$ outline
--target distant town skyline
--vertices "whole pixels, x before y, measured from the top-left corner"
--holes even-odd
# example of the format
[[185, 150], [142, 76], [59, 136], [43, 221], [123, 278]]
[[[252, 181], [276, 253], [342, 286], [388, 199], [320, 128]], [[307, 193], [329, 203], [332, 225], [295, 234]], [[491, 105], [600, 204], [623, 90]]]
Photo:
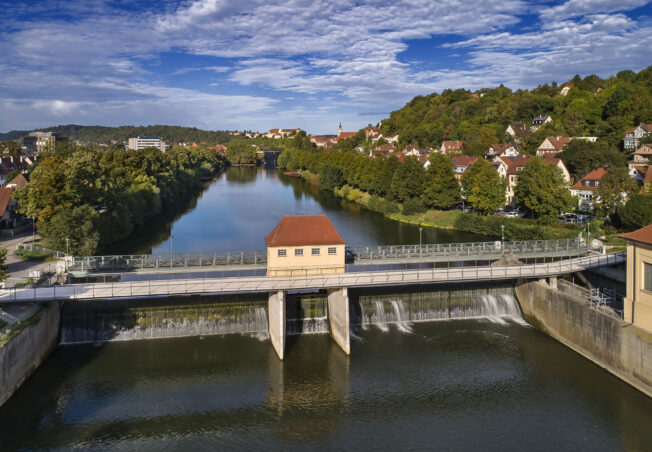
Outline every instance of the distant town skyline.
[[608, 76], [624, 69], [639, 71], [652, 62], [652, 20], [649, 0], [569, 0], [564, 2], [511, 0], [455, 1], [450, 0], [376, 1], [230, 1], [220, 0], [123, 2], [114, 0], [62, 1], [0, 1], [5, 26], [0, 35], [0, 132], [35, 129], [60, 124], [103, 125], [107, 126], [169, 124], [216, 130], [267, 130], [271, 128], [301, 128], [315, 134], [336, 134], [339, 122], [347, 132], [376, 123], [415, 96], [457, 88], [475, 89], [503, 84], [513, 89], [530, 88], [556, 80], [559, 84], [578, 74]]

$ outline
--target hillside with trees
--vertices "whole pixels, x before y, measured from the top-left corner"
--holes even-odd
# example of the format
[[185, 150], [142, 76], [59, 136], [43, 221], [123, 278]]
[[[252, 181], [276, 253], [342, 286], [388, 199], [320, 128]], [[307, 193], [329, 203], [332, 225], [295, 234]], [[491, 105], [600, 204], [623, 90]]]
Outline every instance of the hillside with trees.
[[[129, 137], [146, 136], [159, 136], [164, 138], [172, 144], [181, 142], [192, 143], [224, 144], [229, 142], [233, 136], [227, 131], [207, 131], [196, 128], [163, 125], [141, 126], [124, 126], [114, 127], [70, 125], [60, 125], [41, 129], [34, 129], [39, 131], [52, 132], [91, 147], [100, 144], [112, 145], [112, 143], [121, 146]], [[12, 131], [5, 133], [0, 133], [0, 142], [17, 140], [26, 135], [33, 130], [27, 131]]]
[[491, 144], [499, 142], [513, 142], [514, 138], [505, 133], [507, 127], [516, 121], [529, 125], [534, 116], [550, 115], [553, 121], [525, 138], [522, 143], [524, 153], [532, 155], [546, 136], [597, 136], [607, 150], [622, 150], [622, 139], [626, 130], [640, 123], [652, 123], [652, 66], [637, 73], [627, 70], [605, 79], [592, 75], [583, 78], [576, 76], [568, 82], [573, 84], [565, 97], [560, 94], [561, 87], [555, 82], [539, 86], [531, 90], [512, 90], [502, 85], [492, 89], [482, 89], [475, 93], [463, 89], [445, 90], [440, 94], [435, 93], [425, 96], [417, 96], [382, 122], [379, 130], [384, 134], [399, 134], [400, 146], [412, 144], [422, 147], [439, 147], [443, 140], [464, 140], [466, 154], [478, 156], [485, 152]]

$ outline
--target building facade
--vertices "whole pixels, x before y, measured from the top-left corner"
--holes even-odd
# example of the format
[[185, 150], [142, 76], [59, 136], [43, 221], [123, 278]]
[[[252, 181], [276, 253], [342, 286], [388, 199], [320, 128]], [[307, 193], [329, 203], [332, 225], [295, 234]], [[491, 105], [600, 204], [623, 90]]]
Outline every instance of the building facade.
[[134, 150], [139, 150], [152, 147], [159, 148], [161, 152], [165, 152], [169, 147], [164, 140], [159, 137], [140, 136], [135, 138], [129, 138], [128, 143], [127, 149]]
[[326, 215], [294, 215], [292, 216], [284, 216], [271, 233], [265, 238], [267, 245], [267, 276], [273, 277], [286, 276], [317, 275], [345, 273], [345, 263], [346, 243], [341, 237]]
[[652, 132], [652, 124], [643, 124], [643, 123], [638, 126], [628, 130], [625, 134], [623, 142], [624, 142], [624, 149], [629, 150], [633, 150], [639, 147], [639, 140], [648, 134]]
[[620, 236], [628, 240], [627, 253], [627, 282], [626, 297], [624, 301], [624, 320], [640, 328], [652, 333], [652, 224], [636, 231]]
[[34, 156], [47, 151], [54, 151], [56, 148], [56, 144], [60, 142], [64, 142], [68, 141], [68, 138], [55, 135], [53, 132], [32, 132], [23, 138], [24, 154], [30, 156]]

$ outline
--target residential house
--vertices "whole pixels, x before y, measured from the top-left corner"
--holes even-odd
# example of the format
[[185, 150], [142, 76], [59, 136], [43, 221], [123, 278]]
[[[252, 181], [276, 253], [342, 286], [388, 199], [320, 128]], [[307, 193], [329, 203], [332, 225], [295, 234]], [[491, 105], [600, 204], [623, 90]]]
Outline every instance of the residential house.
[[463, 149], [463, 141], [443, 141], [441, 147], [440, 152], [447, 155], [456, 154], [462, 153]]
[[374, 127], [368, 127], [364, 129], [365, 136], [365, 140], [369, 140], [370, 138], [372, 139], [378, 136], [379, 134], [378, 128]]
[[652, 225], [648, 225], [640, 229], [620, 236], [628, 241], [627, 248], [626, 283], [626, 296], [624, 300], [624, 321], [647, 332], [652, 334]]
[[[496, 160], [502, 162], [506, 165], [505, 177], [507, 185], [506, 190], [506, 199], [507, 203], [513, 203], [514, 199], [515, 188], [518, 182], [518, 178], [517, 173], [525, 167], [534, 157], [520, 156], [516, 157], [500, 157]], [[544, 156], [544, 162], [553, 164], [559, 168], [562, 174], [564, 180], [568, 185], [570, 182], [570, 173], [561, 159], [550, 156]]]
[[424, 150], [412, 145], [408, 145], [410, 146], [406, 146], [403, 152], [405, 155], [414, 156], [418, 157], [425, 153], [425, 150]]
[[477, 157], [461, 156], [455, 156], [450, 159], [454, 166], [454, 170], [456, 178], [461, 181], [464, 172], [468, 170], [477, 159]]
[[509, 144], [497, 144], [499, 143], [490, 145], [488, 150], [485, 154], [485, 158], [489, 160], [493, 160], [497, 157], [501, 156], [510, 157], [515, 157], [519, 155], [518, 151], [516, 149], [513, 145]]
[[571, 138], [564, 136], [550, 136], [545, 139], [538, 148], [536, 152], [537, 156], [553, 155], [563, 151], [564, 147], [571, 141]]
[[561, 96], [566, 96], [570, 90], [574, 86], [573, 83], [568, 83], [563, 85], [561, 90], [560, 93]]
[[278, 139], [296, 135], [296, 134], [302, 130], [300, 128], [288, 129], [284, 129], [274, 128], [276, 129], [271, 129], [266, 133], [261, 135], [267, 138]]
[[645, 175], [645, 177], [643, 181], [643, 186], [641, 190], [641, 193], [648, 194], [652, 193], [652, 171], [647, 171]]
[[633, 160], [638, 163], [649, 163], [649, 159], [652, 158], [652, 145], [645, 144], [639, 147], [633, 154]]
[[339, 234], [326, 215], [285, 215], [270, 234], [265, 237], [267, 245], [267, 276], [319, 275], [345, 273], [345, 249], [346, 243]]
[[645, 178], [648, 171], [648, 163], [638, 162], [634, 160], [628, 161], [628, 172], [629, 176], [639, 182], [643, 182]]
[[13, 228], [18, 224], [19, 216], [16, 212], [18, 205], [11, 197], [12, 193], [16, 190], [12, 187], [4, 187], [0, 189], [0, 228]]
[[317, 147], [324, 148], [328, 148], [334, 145], [337, 141], [336, 137], [330, 136], [316, 136], [310, 135], [310, 141], [316, 145]]
[[342, 127], [340, 122], [338, 129], [337, 137], [337, 141], [344, 139], [349, 139], [354, 138], [357, 134], [357, 132], [343, 132]]
[[218, 144], [215, 147], [217, 152], [220, 154], [224, 155], [227, 149], [226, 145]]
[[11, 173], [17, 170], [21, 172], [26, 171], [29, 165], [31, 165], [31, 160], [27, 158], [22, 157], [0, 157], [0, 187], [5, 187], [7, 180], [7, 176]]
[[652, 124], [645, 124], [641, 123], [640, 125], [626, 131], [624, 139], [624, 149], [629, 150], [633, 150], [638, 148], [640, 139], [652, 132]]
[[552, 122], [552, 118], [547, 115], [543, 115], [545, 116], [537, 116], [532, 119], [531, 126], [531, 130], [534, 131], [538, 130], [539, 128], [548, 123]]
[[20, 173], [16, 176], [10, 181], [6, 184], [6, 187], [11, 188], [15, 188], [13, 189], [19, 190], [26, 186], [28, 184], [29, 180], [29, 175], [25, 173], [25, 174]]
[[372, 151], [372, 155], [382, 154], [387, 155], [394, 152], [396, 150], [395, 149], [394, 145], [390, 144], [384, 144], [382, 145], [376, 146]]
[[570, 190], [572, 195], [578, 197], [578, 209], [586, 211], [592, 210], [594, 206], [594, 203], [599, 201], [597, 194], [599, 188], [600, 182], [606, 173], [605, 168], [599, 168], [599, 169], [592, 171], [585, 176], [572, 186]]
[[510, 124], [507, 128], [505, 132], [516, 138], [528, 137], [531, 133], [529, 127], [522, 123], [518, 122]]

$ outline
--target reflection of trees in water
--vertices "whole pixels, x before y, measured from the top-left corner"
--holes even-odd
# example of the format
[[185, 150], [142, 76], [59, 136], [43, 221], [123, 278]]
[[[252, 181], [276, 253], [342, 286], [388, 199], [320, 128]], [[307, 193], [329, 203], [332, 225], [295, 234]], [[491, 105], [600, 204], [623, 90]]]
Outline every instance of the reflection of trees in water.
[[228, 182], [239, 183], [245, 184], [254, 182], [257, 176], [257, 167], [235, 167], [229, 167], [226, 172], [226, 179]]

